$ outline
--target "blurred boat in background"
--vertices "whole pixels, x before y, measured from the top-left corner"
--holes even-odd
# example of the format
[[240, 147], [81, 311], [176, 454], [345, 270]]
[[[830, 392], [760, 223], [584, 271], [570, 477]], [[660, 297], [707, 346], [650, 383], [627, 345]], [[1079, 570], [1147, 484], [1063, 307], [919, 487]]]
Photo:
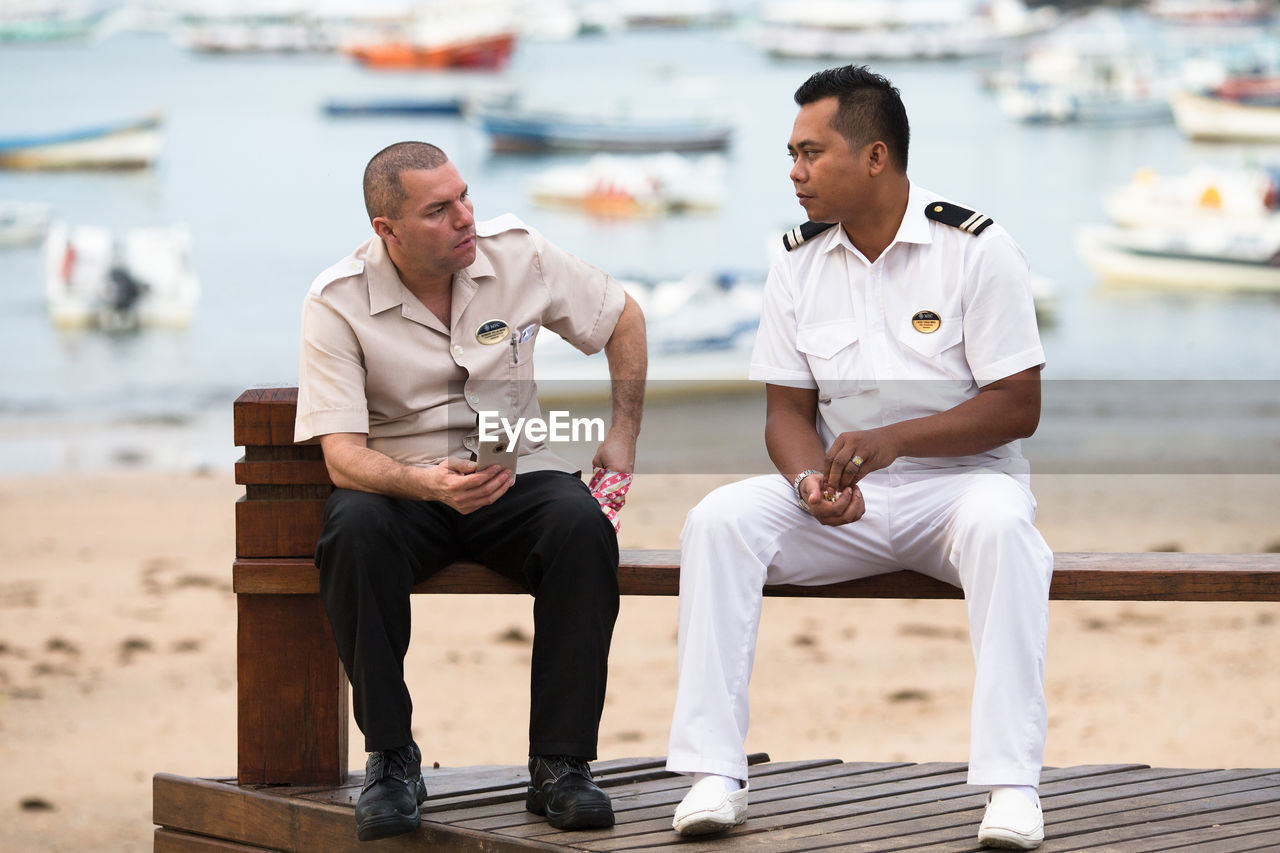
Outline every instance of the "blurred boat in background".
[[1190, 26], [1243, 25], [1267, 22], [1276, 14], [1275, 0], [1149, 0], [1147, 7], [1149, 13], [1159, 19]]
[[90, 169], [137, 168], [149, 166], [158, 157], [162, 142], [161, 128], [163, 117], [157, 113], [138, 119], [41, 135], [0, 138], [0, 168], [37, 170], [50, 169]]
[[323, 106], [323, 110], [327, 115], [336, 117], [391, 115], [460, 115], [466, 102], [462, 96], [446, 96], [420, 98], [406, 97], [399, 98], [333, 99], [326, 101]]
[[721, 203], [725, 170], [723, 157], [713, 154], [690, 160], [670, 152], [649, 157], [625, 158], [605, 154], [597, 155], [585, 164], [556, 167], [535, 175], [529, 183], [529, 193], [534, 202], [544, 206], [576, 209], [600, 217], [644, 217], [717, 209]]
[[1182, 175], [1160, 175], [1148, 170], [1139, 170], [1130, 182], [1105, 194], [1104, 207], [1113, 223], [1123, 227], [1198, 227], [1228, 223], [1237, 228], [1259, 227], [1270, 223], [1280, 209], [1280, 168], [1232, 169], [1205, 165], [1196, 167]]
[[445, 0], [421, 1], [414, 6], [403, 25], [377, 38], [347, 39], [340, 50], [370, 68], [407, 70], [418, 69], [468, 68], [496, 70], [506, 65], [515, 46], [518, 30], [515, 6], [507, 0], [471, 0], [463, 4]]
[[67, 0], [3, 0], [0, 4], [0, 42], [33, 42], [82, 39], [94, 36], [110, 11], [102, 2]]
[[1273, 220], [1268, 228], [1241, 231], [1225, 225], [1198, 229], [1178, 228], [1124, 228], [1108, 226], [1082, 226], [1076, 233], [1077, 252], [1098, 278], [1111, 283], [1149, 285], [1205, 291], [1280, 291], [1280, 220]]
[[1207, 290], [1280, 290], [1280, 171], [1255, 168], [1243, 169], [1199, 165], [1185, 174], [1164, 176], [1143, 169], [1129, 183], [1104, 194], [1104, 206], [1113, 224], [1081, 227], [1075, 236], [1078, 253], [1099, 278], [1111, 282], [1144, 284]]
[[965, 0], [811, 0], [805, 3], [771, 2], [762, 6], [756, 44], [771, 55], [782, 57], [837, 59], [847, 61], [959, 58], [995, 54], [1024, 37], [1045, 31], [1057, 23], [1061, 14], [1050, 5], [1032, 10], [1020, 0], [992, 0], [982, 3]]
[[17, 247], [39, 242], [48, 228], [52, 209], [50, 205], [36, 202], [0, 202], [0, 248]]
[[1275, 101], [1233, 97], [1215, 92], [1200, 93], [1183, 91], [1172, 96], [1172, 106], [1175, 122], [1180, 132], [1192, 140], [1209, 141], [1280, 142], [1280, 98]]
[[1064, 23], [1057, 29], [1004, 59], [1004, 68], [992, 78], [999, 106], [1010, 118], [1027, 123], [1067, 123], [1128, 124], [1162, 122], [1172, 119], [1169, 100], [1176, 78], [1176, 55], [1161, 41], [1149, 18], [1108, 9], [1098, 9]]
[[659, 115], [637, 115], [622, 107], [610, 112], [569, 112], [556, 108], [527, 106], [514, 98], [481, 101], [468, 108], [467, 115], [489, 135], [493, 150], [508, 152], [531, 152], [555, 150], [622, 152], [711, 151], [727, 148], [732, 134], [732, 125], [726, 120], [705, 114]]
[[190, 234], [183, 226], [134, 228], [117, 237], [107, 227], [82, 225], [70, 226], [58, 221], [49, 228], [43, 250], [46, 303], [54, 326], [64, 329], [96, 328], [111, 331], [156, 327], [181, 328], [191, 323], [199, 297], [199, 283], [190, 266]]

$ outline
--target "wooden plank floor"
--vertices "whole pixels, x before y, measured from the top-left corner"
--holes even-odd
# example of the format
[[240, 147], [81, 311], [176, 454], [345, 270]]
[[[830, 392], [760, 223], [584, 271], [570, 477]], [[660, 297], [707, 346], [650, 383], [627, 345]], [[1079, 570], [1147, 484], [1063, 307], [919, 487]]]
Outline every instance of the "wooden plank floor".
[[[371, 845], [355, 841], [353, 812], [362, 777], [353, 774], [345, 786], [330, 788], [237, 787], [232, 780], [191, 779], [159, 773], [154, 783], [155, 850], [161, 853], [284, 850], [288, 851], [403, 850], [509, 851], [524, 850], [615, 851], [677, 847], [682, 851], [885, 851], [896, 850], [973, 851], [984, 800], [983, 791], [966, 785], [964, 764], [892, 764], [837, 761], [772, 762], [753, 755], [749, 822], [715, 839], [681, 841], [670, 829], [672, 812], [688, 786], [686, 779], [666, 773], [659, 757], [595, 762], [597, 778], [612, 796], [618, 824], [611, 830], [565, 833], [523, 810], [527, 771], [519, 766], [425, 769], [429, 798], [423, 808], [423, 825], [417, 832]], [[1046, 769], [1041, 788], [1048, 835], [1043, 851], [1221, 851], [1280, 850], [1280, 769], [1207, 770], [1153, 768], [1141, 765], [1107, 765]]]

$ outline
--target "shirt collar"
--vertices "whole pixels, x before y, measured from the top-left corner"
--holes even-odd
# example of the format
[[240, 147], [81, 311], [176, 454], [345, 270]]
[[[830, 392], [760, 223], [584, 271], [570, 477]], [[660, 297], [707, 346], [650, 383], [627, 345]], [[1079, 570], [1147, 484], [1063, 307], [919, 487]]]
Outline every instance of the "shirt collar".
[[[930, 200], [928, 193], [914, 183], [910, 183], [909, 195], [905, 212], [892, 242], [886, 248], [886, 253], [895, 243], [905, 243], [928, 244], [932, 242], [932, 229], [925, 213], [926, 206]], [[822, 250], [826, 252], [832, 251], [839, 245], [850, 251], [857, 251], [843, 228], [838, 224], [828, 231], [827, 241]]]
[[[406, 291], [394, 264], [388, 255], [384, 241], [376, 236], [368, 242], [364, 260], [370, 299], [370, 315], [376, 314], [405, 303]], [[465, 270], [462, 277], [472, 279], [495, 276], [495, 271], [492, 262], [485, 253], [478, 240], [476, 258]]]

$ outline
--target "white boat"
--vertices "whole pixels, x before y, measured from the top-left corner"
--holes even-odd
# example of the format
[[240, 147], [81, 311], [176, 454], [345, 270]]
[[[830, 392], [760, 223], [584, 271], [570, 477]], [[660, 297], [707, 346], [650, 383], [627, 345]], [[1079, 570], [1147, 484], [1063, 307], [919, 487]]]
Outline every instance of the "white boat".
[[39, 242], [46, 232], [51, 216], [51, 208], [48, 204], [29, 202], [0, 202], [0, 248], [21, 246]]
[[1079, 255], [1099, 278], [1110, 283], [1193, 289], [1199, 291], [1280, 291], [1280, 220], [1276, 220], [1269, 232], [1238, 233], [1229, 228], [1210, 229], [1122, 228], [1107, 226], [1083, 226], [1076, 231], [1076, 245]]
[[[694, 275], [655, 283], [629, 281], [623, 284], [645, 313], [649, 360], [649, 380], [694, 383], [746, 382], [748, 362], [760, 316], [764, 276], [745, 276], [732, 273]], [[553, 333], [540, 333], [535, 354], [538, 381], [571, 380], [578, 389], [607, 389], [608, 367], [603, 358], [585, 356]]]
[[597, 155], [584, 164], [555, 167], [534, 176], [529, 185], [529, 196], [540, 205], [579, 210], [600, 217], [648, 217], [718, 208], [721, 202], [725, 169], [724, 158], [718, 155], [706, 155], [692, 160], [670, 152], [646, 157], [621, 157], [605, 154]]
[[1146, 19], [1102, 8], [1070, 22], [1005, 60], [1005, 67], [994, 79], [999, 107], [1014, 120], [1030, 123], [1065, 123], [1128, 124], [1170, 121], [1169, 97], [1173, 88], [1173, 58], [1160, 55], [1160, 39]]
[[1020, 0], [993, 0], [987, 3], [955, 0], [812, 0], [806, 3], [770, 2], [762, 9], [756, 42], [759, 47], [774, 56], [865, 61], [869, 60], [936, 59], [982, 56], [997, 53], [1021, 38], [1047, 29], [1056, 23], [1060, 14], [1050, 6], [1031, 10]]
[[0, 138], [0, 168], [37, 170], [54, 169], [138, 168], [148, 166], [158, 157], [162, 142], [161, 126], [163, 118], [158, 114], [152, 114], [139, 119], [103, 125], [90, 126], [48, 134], [5, 138]]
[[1171, 101], [1175, 122], [1179, 130], [1190, 139], [1208, 141], [1280, 142], [1280, 105], [1250, 102], [1185, 91], [1174, 94]]
[[1269, 229], [1280, 208], [1280, 187], [1277, 172], [1264, 169], [1232, 169], [1202, 164], [1181, 175], [1160, 175], [1149, 170], [1139, 170], [1129, 183], [1108, 192], [1104, 197], [1104, 208], [1114, 224], [1126, 227], [1174, 227], [1181, 228], [1216, 227], [1228, 222], [1236, 229], [1260, 228]]
[[118, 238], [105, 226], [71, 226], [57, 221], [48, 230], [43, 251], [46, 300], [53, 323], [63, 329], [95, 328], [117, 330], [153, 327], [183, 328], [191, 322], [199, 297], [199, 283], [190, 266], [190, 236], [185, 226], [133, 228]]

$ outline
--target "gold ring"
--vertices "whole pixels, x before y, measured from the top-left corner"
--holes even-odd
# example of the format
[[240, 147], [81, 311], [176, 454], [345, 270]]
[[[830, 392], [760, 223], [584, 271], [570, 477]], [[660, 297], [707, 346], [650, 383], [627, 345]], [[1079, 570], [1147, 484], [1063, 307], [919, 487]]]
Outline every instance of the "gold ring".
[[861, 456], [856, 455], [850, 460], [856, 467], [861, 467], [864, 461]]

